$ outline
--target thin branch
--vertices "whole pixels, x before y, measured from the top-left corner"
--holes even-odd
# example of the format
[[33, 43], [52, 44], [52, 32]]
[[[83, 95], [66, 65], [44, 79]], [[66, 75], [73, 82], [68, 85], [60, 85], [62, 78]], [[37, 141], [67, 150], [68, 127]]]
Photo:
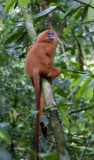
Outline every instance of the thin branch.
[[49, 148], [48, 152], [51, 152], [51, 150], [55, 142], [55, 138], [53, 138], [53, 140]]
[[75, 0], [75, 1], [80, 3], [86, 6], [90, 7], [94, 9], [94, 7], [91, 5], [86, 3], [79, 0]]
[[58, 6], [58, 9], [63, 12], [65, 12], [65, 10], [60, 6]]
[[73, 111], [72, 110], [69, 114], [77, 113], [87, 110], [94, 108], [94, 107], [86, 107], [88, 108], [84, 108]]
[[17, 40], [18, 43], [21, 39], [23, 39], [27, 32], [28, 31], [24, 31], [24, 32]]
[[86, 21], [82, 22], [84, 21], [80, 22], [79, 22], [72, 24], [69, 23], [68, 26], [70, 25], [74, 25], [72, 26], [76, 25], [80, 25], [92, 23], [94, 22], [94, 20], [90, 20], [92, 21]]
[[62, 51], [64, 55], [66, 67], [68, 70], [69, 67], [66, 54], [65, 51], [64, 45], [62, 41], [61, 42], [60, 38], [58, 38], [58, 42], [60, 43]]
[[[66, 68], [69, 69], [69, 64], [67, 60], [67, 56], [66, 55], [64, 46], [63, 41], [60, 40], [60, 38], [58, 38], [58, 42], [60, 43], [62, 51], [64, 55], [65, 60]], [[69, 76], [69, 85], [71, 82], [71, 76]], [[71, 95], [71, 103], [73, 100], [73, 95]], [[69, 87], [70, 92], [71, 94], [71, 89]]]
[[73, 29], [71, 30], [74, 37], [77, 43], [78, 48], [79, 52], [78, 55], [78, 59], [81, 72], [82, 70], [83, 72], [83, 65], [84, 67], [83, 59], [83, 55], [81, 45], [79, 40], [76, 36], [74, 30]]

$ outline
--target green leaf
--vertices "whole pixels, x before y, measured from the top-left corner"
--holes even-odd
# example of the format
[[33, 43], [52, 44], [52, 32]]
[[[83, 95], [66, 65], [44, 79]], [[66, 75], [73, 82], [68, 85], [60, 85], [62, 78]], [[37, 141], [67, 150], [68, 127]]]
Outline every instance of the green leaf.
[[15, 122], [17, 118], [17, 113], [15, 109], [13, 111], [13, 116]]
[[18, 0], [18, 3], [21, 8], [24, 8], [26, 5], [27, 7], [27, 5], [29, 2], [29, 0]]
[[93, 88], [94, 83], [94, 79], [92, 78], [89, 83], [88, 83], [83, 91], [83, 96], [92, 86]]
[[72, 8], [68, 8], [66, 12], [65, 12], [63, 17], [61, 18], [64, 19], [73, 9]]
[[24, 127], [24, 123], [19, 123], [21, 124], [18, 124], [17, 128], [21, 128]]
[[37, 18], [41, 17], [48, 14], [52, 11], [57, 8], [57, 6], [54, 6], [50, 7], [41, 12], [34, 16]]
[[31, 110], [25, 118], [23, 122], [18, 125], [17, 128], [19, 128], [23, 127], [25, 122], [26, 122], [30, 115], [35, 115], [40, 111], [35, 111]]
[[13, 5], [16, 1], [17, 0], [6, 0], [6, 4], [5, 6], [6, 14], [9, 10]]
[[11, 35], [6, 39], [5, 43], [8, 44], [14, 41], [15, 40], [17, 40], [23, 33], [23, 29], [22, 31], [20, 30], [17, 31]]
[[[80, 98], [83, 94], [83, 91], [84, 93], [87, 85], [90, 81], [92, 77], [88, 77], [90, 78], [87, 78], [85, 82], [83, 84], [79, 91], [78, 91], [76, 95], [76, 99]], [[88, 89], [89, 89], [89, 88], [88, 87]]]
[[71, 88], [77, 85], [77, 83], [78, 85], [80, 81], [81, 83], [81, 78], [77, 78], [79, 79], [75, 79], [71, 82], [70, 86]]
[[75, 18], [77, 15], [81, 10], [81, 8], [79, 8], [71, 18], [74, 18], [74, 19], [66, 29], [64, 29], [64, 33], [63, 36], [64, 36], [73, 28], [73, 24], [77, 22], [76, 21], [79, 19], [75, 19]]
[[73, 81], [71, 85], [71, 87], [76, 86], [72, 89], [71, 90], [71, 91], [69, 95], [66, 97], [68, 98], [75, 92], [78, 87], [83, 81], [85, 77], [83, 75], [80, 79], [79, 77], [78, 79]]
[[85, 100], [91, 99], [93, 96], [93, 87], [89, 88], [88, 90], [83, 96]]
[[60, 107], [61, 114], [63, 121], [64, 124], [68, 127], [69, 127], [69, 121], [68, 121], [65, 113], [62, 107]]
[[8, 141], [9, 139], [8, 135], [6, 133], [4, 128], [3, 130], [0, 126], [0, 139], [2, 139], [4, 141]]
[[[89, 21], [94, 20], [94, 9], [90, 7], [88, 9], [88, 13], [87, 17]], [[91, 0], [91, 1], [90, 5], [94, 7], [94, 0]]]
[[42, 153], [38, 155], [42, 158], [45, 158], [47, 160], [52, 160], [50, 159], [54, 160], [57, 160], [58, 156], [57, 157], [57, 153]]

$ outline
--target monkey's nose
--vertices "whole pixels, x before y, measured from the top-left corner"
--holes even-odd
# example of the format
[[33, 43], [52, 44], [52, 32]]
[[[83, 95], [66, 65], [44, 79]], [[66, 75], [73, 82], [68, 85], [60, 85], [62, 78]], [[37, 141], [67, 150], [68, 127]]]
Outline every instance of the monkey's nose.
[[50, 37], [51, 40], [54, 40], [54, 37]]

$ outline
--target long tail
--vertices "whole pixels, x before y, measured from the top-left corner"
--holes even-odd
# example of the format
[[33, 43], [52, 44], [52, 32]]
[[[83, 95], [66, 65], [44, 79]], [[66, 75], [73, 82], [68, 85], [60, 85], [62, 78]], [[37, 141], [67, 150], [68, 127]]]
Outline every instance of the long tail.
[[[40, 111], [40, 78], [39, 73], [36, 69], [33, 74], [33, 78], [35, 91], [36, 99], [36, 110], [39, 111]], [[38, 111], [38, 114], [36, 116], [36, 152], [39, 153], [39, 132], [40, 120], [40, 116]], [[38, 157], [37, 155], [36, 160], [39, 160], [39, 156]]]

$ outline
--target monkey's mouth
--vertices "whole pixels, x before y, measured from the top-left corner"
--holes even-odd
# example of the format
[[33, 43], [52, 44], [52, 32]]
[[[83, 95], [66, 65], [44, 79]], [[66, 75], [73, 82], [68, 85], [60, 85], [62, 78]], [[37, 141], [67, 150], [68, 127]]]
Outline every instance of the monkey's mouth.
[[49, 38], [52, 40], [54, 40], [54, 37]]
[[50, 42], [54, 40], [54, 37], [51, 37], [47, 40]]

